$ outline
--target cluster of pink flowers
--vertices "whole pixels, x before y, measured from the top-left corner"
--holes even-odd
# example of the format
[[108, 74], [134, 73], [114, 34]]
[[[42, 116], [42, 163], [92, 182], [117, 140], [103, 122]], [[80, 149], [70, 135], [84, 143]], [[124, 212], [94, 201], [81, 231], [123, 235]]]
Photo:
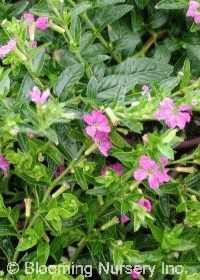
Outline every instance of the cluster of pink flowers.
[[155, 116], [157, 120], [164, 120], [167, 125], [171, 128], [180, 127], [178, 128], [182, 129], [185, 127], [186, 123], [190, 121], [191, 117], [191, 111], [190, 107], [186, 105], [182, 105], [177, 107], [174, 105], [173, 100], [167, 97], [160, 103], [160, 106]]
[[101, 172], [101, 175], [105, 175], [108, 168], [110, 168], [114, 170], [119, 176], [122, 176], [123, 175], [122, 166], [120, 163], [117, 163], [113, 164], [105, 165]]
[[50, 90], [48, 89], [46, 90], [42, 93], [38, 87], [36, 86], [34, 86], [32, 90], [29, 94], [31, 101], [35, 102], [37, 104], [44, 104], [47, 100], [50, 95]]
[[147, 199], [143, 198], [138, 201], [138, 205], [139, 205], [145, 208], [147, 212], [151, 212], [152, 208], [151, 202]]
[[23, 16], [23, 17], [27, 22], [27, 28], [29, 29], [31, 24], [34, 23], [35, 23], [35, 27], [38, 29], [42, 30], [46, 30], [48, 27], [48, 17], [45, 17], [41, 16], [36, 19], [35, 21], [34, 16], [34, 15], [30, 13], [25, 13]]
[[4, 58], [7, 54], [11, 52], [16, 45], [16, 39], [14, 38], [10, 40], [9, 41], [7, 44], [0, 47], [0, 58]]
[[192, 17], [195, 23], [200, 23], [200, 12], [197, 10], [200, 8], [200, 4], [198, 2], [194, 1], [190, 1], [189, 4], [189, 5], [186, 15], [188, 17]]
[[95, 110], [97, 109], [93, 110], [91, 114], [84, 114], [83, 118], [84, 120], [89, 126], [86, 127], [86, 131], [89, 136], [92, 137], [93, 140], [97, 145], [101, 153], [106, 157], [108, 156], [108, 152], [112, 146], [112, 143], [108, 140], [108, 136], [111, 130], [109, 122], [107, 118], [103, 113], [101, 110]]
[[0, 156], [0, 168], [3, 172], [4, 176], [7, 176], [8, 174], [8, 169], [10, 165], [9, 161], [8, 161], [3, 157], [5, 156]]
[[141, 181], [147, 178], [148, 178], [148, 181], [150, 188], [155, 189], [157, 189], [161, 183], [168, 182], [170, 179], [169, 175], [167, 174], [169, 170], [164, 168], [167, 164], [168, 163], [168, 159], [165, 157], [161, 157], [160, 160], [162, 164], [162, 169], [160, 169], [160, 168], [155, 161], [152, 160], [147, 156], [144, 155], [140, 157], [139, 164], [140, 168], [135, 171], [134, 173], [134, 177], [137, 181]]

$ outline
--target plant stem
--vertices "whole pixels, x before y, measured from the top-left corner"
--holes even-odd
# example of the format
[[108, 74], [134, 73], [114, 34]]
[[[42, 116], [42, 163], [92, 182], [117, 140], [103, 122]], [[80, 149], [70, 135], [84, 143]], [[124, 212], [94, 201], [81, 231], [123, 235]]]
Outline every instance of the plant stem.
[[140, 57], [145, 56], [146, 52], [150, 49], [152, 45], [156, 43], [158, 38], [159, 38], [164, 34], [168, 31], [167, 30], [163, 30], [156, 33], [153, 33], [152, 35], [144, 45], [142, 49], [140, 51], [133, 55], [133, 57], [137, 58]]

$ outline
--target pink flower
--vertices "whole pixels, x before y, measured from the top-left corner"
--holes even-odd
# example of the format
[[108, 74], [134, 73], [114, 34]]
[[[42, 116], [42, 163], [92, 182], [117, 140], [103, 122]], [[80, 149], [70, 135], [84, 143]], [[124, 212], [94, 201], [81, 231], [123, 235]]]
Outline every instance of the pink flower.
[[25, 13], [23, 16], [23, 17], [27, 22], [27, 26], [28, 28], [29, 24], [34, 22], [34, 16], [30, 13]]
[[86, 127], [86, 131], [88, 135], [92, 137], [93, 140], [97, 145], [100, 151], [103, 155], [107, 157], [108, 156], [108, 152], [112, 146], [112, 144], [108, 139], [109, 132], [111, 131], [111, 130], [108, 119], [106, 117], [101, 110], [93, 110], [91, 114], [84, 114], [83, 118], [86, 123], [90, 125]]
[[37, 18], [37, 20], [35, 21], [34, 16], [34, 15], [29, 13], [25, 13], [23, 16], [23, 17], [27, 22], [27, 27], [29, 30], [30, 24], [31, 24], [35, 22], [35, 24], [37, 29], [44, 30], [46, 30], [48, 27], [48, 17], [44, 17], [42, 16]]
[[28, 136], [30, 139], [34, 138], [34, 134], [33, 133], [29, 133]]
[[142, 137], [142, 138], [144, 142], [148, 142], [148, 135], [146, 134], [145, 133]]
[[164, 167], [167, 163], [168, 162], [167, 158], [161, 158], [161, 162], [163, 166], [162, 171], [159, 167], [156, 163], [156, 162], [152, 160], [147, 156], [144, 155], [140, 157], [139, 164], [140, 168], [135, 171], [134, 173], [134, 177], [137, 181], [141, 181], [147, 178], [148, 178], [148, 181], [150, 188], [156, 189], [159, 187], [160, 183], [168, 182], [170, 178], [168, 174], [167, 175], [168, 169], [164, 169]]
[[120, 219], [121, 223], [125, 224], [127, 222], [130, 220], [128, 216], [124, 214], [121, 214]]
[[108, 135], [107, 133], [97, 131], [93, 139], [94, 141], [97, 145], [101, 153], [106, 157], [108, 156], [108, 152], [112, 146], [112, 143], [107, 139]]
[[32, 90], [29, 94], [31, 101], [35, 102], [37, 104], [44, 104], [47, 100], [50, 95], [50, 91], [49, 89], [45, 90], [42, 94], [40, 90], [37, 86], [34, 86]]
[[0, 47], [0, 58], [4, 58], [8, 53], [12, 51], [12, 50], [16, 45], [16, 39], [14, 38], [10, 40], [7, 44]]
[[167, 125], [171, 128], [180, 127], [178, 128], [182, 129], [185, 127], [186, 123], [190, 121], [191, 117], [191, 111], [190, 107], [186, 105], [182, 105], [176, 108], [171, 98], [166, 97], [160, 104], [160, 106], [156, 114], [156, 119], [159, 120], [164, 120]]
[[0, 156], [0, 170], [1, 168], [5, 177], [8, 175], [8, 169], [10, 165], [9, 161], [8, 161], [2, 156]]
[[146, 208], [147, 213], [148, 212], [151, 212], [152, 208], [151, 202], [147, 199], [142, 198], [142, 200], [141, 198], [138, 202], [139, 205], [145, 208]]
[[140, 276], [140, 271], [136, 269], [133, 269], [131, 273], [132, 280], [133, 279], [138, 279]]
[[46, 30], [48, 27], [48, 17], [46, 17], [40, 16], [42, 17], [38, 17], [38, 19], [36, 21], [36, 28], [40, 29], [41, 30]]
[[106, 133], [108, 134], [111, 130], [108, 119], [106, 117], [101, 110], [93, 110], [91, 114], [84, 114], [83, 118], [86, 123], [90, 125], [86, 127], [86, 130], [87, 134], [93, 138], [95, 135], [97, 131]]
[[146, 93], [149, 89], [150, 88], [146, 85], [143, 85], [141, 89], [142, 91], [142, 93]]
[[123, 175], [122, 166], [120, 163], [117, 163], [113, 164], [105, 165], [101, 172], [101, 175], [105, 175], [108, 168], [110, 168], [114, 170], [119, 176], [122, 176]]
[[190, 1], [189, 4], [188, 11], [187, 9], [186, 16], [188, 17], [192, 17], [194, 19], [195, 23], [200, 23], [200, 11], [199, 13], [198, 9], [200, 6], [200, 4], [198, 2], [194, 1]]
[[61, 173], [65, 170], [65, 166], [63, 165], [59, 165], [54, 175], [55, 179], [56, 178], [61, 175]]

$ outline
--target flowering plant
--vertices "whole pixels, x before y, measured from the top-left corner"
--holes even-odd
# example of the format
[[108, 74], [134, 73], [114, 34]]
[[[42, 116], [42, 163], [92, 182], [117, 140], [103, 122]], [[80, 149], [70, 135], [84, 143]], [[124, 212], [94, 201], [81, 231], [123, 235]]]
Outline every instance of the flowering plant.
[[199, 262], [200, 190], [199, 184], [200, 146], [200, 72], [198, 64], [200, 57], [199, 35], [200, 23], [200, 5], [199, 1], [179, 0], [78, 0], [56, 0], [2, 1], [0, 15], [1, 19], [0, 76], [0, 279], [43, 280], [98, 279], [108, 280], [115, 279], [189, 280], [198, 279], [200, 268]]

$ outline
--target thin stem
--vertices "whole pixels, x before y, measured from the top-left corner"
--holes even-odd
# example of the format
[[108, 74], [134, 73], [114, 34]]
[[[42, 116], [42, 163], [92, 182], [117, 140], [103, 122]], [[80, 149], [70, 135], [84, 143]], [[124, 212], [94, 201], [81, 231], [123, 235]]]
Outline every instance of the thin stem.
[[154, 33], [148, 40], [144, 45], [142, 49], [140, 51], [133, 55], [133, 57], [137, 58], [140, 57], [145, 56], [146, 52], [150, 49], [152, 45], [156, 43], [158, 38], [159, 38], [164, 34], [168, 31], [167, 30], [164, 30], [160, 31], [158, 33]]

